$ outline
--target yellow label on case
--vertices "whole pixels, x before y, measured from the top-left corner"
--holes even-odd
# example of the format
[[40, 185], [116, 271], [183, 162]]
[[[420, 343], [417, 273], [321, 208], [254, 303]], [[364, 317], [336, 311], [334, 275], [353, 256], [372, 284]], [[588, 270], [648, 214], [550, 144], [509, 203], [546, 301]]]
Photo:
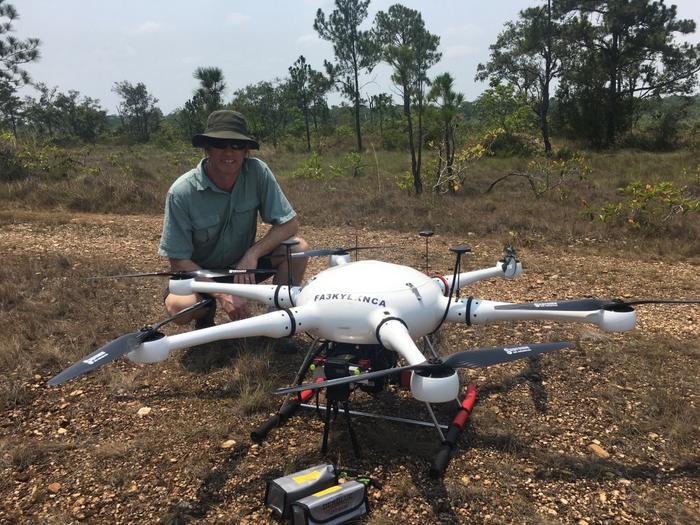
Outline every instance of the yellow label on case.
[[292, 477], [295, 482], [299, 484], [319, 479], [322, 473], [321, 471], [313, 471], [306, 474]]
[[318, 497], [320, 497], [337, 491], [341, 489], [341, 485], [336, 485], [326, 489], [313, 494], [313, 496]]

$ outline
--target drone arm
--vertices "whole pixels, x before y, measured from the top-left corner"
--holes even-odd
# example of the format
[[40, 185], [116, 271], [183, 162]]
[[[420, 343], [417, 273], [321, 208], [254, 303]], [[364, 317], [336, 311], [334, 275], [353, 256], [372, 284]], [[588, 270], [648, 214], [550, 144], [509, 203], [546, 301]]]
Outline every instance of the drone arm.
[[178, 295], [189, 295], [195, 293], [223, 293], [257, 301], [266, 305], [281, 308], [288, 308], [294, 305], [294, 300], [301, 290], [298, 286], [290, 288], [284, 285], [241, 284], [233, 283], [224, 283], [209, 281], [200, 281], [193, 279], [186, 279], [182, 280], [171, 280], [168, 287], [172, 293]]
[[548, 308], [548, 303], [532, 303], [539, 306], [534, 309], [520, 309], [513, 303], [497, 302], [472, 298], [462, 299], [451, 305], [447, 317], [447, 321], [471, 324], [485, 324], [506, 321], [547, 320], [566, 322], [592, 323], [605, 331], [627, 331], [633, 329], [636, 321], [636, 314], [633, 308], [626, 308], [618, 310], [601, 308], [586, 310], [565, 309], [552, 307]]
[[258, 336], [265, 336], [273, 338], [289, 337], [295, 334], [298, 329], [313, 329], [318, 322], [317, 308], [311, 306], [276, 311], [249, 318], [207, 328], [163, 337], [150, 341], [146, 341], [127, 355], [133, 362], [148, 363], [161, 361], [167, 358], [171, 351], [227, 339], [235, 339]]
[[[522, 263], [513, 259], [507, 263], [500, 261], [493, 267], [461, 273], [456, 277], [457, 285], [460, 289], [465, 286], [475, 282], [496, 277], [500, 277], [510, 279], [518, 277], [522, 274]], [[441, 287], [444, 293], [448, 293], [452, 286], [454, 279], [454, 275], [446, 275], [441, 278], [435, 279]]]
[[391, 317], [387, 317], [380, 322], [376, 331], [377, 337], [382, 345], [388, 349], [395, 351], [405, 359], [409, 365], [414, 365], [425, 362], [425, 357], [420, 351], [411, 337], [405, 324], [397, 318]]

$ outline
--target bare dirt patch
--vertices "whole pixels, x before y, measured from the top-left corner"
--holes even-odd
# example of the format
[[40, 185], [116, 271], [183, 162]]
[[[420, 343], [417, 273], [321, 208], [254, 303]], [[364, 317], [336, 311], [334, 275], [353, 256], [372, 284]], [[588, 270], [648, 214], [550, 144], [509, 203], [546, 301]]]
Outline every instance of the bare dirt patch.
[[[5, 331], [0, 348], [0, 523], [276, 523], [262, 503], [266, 480], [328, 460], [378, 481], [369, 491], [372, 511], [367, 523], [698, 523], [700, 514], [700, 406], [700, 309], [652, 306], [640, 307], [638, 327], [633, 333], [607, 334], [586, 326], [540, 322], [471, 327], [447, 326], [440, 342], [445, 352], [493, 344], [575, 339], [577, 348], [529, 361], [464, 373], [464, 380], [477, 383], [479, 396], [472, 423], [442, 480], [429, 480], [427, 470], [439, 444], [434, 430], [355, 419], [364, 457], [354, 459], [342, 417], [334, 427], [328, 459], [319, 453], [323, 425], [312, 412], [294, 419], [262, 445], [251, 444], [248, 433], [274, 411], [279, 400], [258, 393], [291, 381], [302, 355], [277, 355], [267, 339], [221, 343], [204, 357], [185, 351], [159, 365], [139, 366], [123, 360], [58, 388], [48, 389], [44, 382], [69, 363], [116, 336], [163, 317], [158, 279], [91, 282], [89, 276], [165, 268], [156, 251], [160, 230], [160, 217], [8, 212], [0, 214], [0, 315]], [[689, 263], [652, 261], [593, 245], [566, 246], [528, 246], [519, 252], [527, 270], [520, 280], [481, 282], [465, 293], [498, 301], [583, 297], [700, 297], [698, 267]], [[361, 243], [393, 246], [364, 256], [424, 268], [422, 240], [412, 234], [327, 227], [302, 232], [313, 246], [354, 245], [356, 233]], [[431, 271], [448, 274], [452, 264], [446, 247], [466, 241], [474, 248], [465, 265], [475, 268], [493, 265], [503, 249], [499, 239], [452, 238], [436, 235], [431, 242]], [[376, 397], [359, 396], [353, 408], [401, 415], [419, 413], [423, 408], [403, 392], [390, 391]], [[313, 260], [308, 275], [323, 269], [324, 260]]]

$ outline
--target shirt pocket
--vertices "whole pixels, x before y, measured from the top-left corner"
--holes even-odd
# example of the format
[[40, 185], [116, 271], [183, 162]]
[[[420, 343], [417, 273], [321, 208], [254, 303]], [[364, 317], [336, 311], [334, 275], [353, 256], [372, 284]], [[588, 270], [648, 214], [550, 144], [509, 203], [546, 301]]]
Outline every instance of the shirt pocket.
[[258, 203], [254, 201], [249, 201], [239, 204], [235, 207], [232, 219], [235, 233], [237, 237], [248, 237], [255, 234], [257, 223]]
[[206, 245], [214, 242], [218, 237], [220, 226], [220, 218], [218, 214], [210, 215], [200, 216], [193, 219], [193, 238], [195, 245]]

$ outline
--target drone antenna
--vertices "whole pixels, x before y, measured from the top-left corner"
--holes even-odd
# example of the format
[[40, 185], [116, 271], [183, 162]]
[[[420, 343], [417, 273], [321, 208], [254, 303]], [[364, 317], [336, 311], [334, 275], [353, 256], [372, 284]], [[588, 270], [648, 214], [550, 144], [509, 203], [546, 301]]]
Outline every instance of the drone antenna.
[[[451, 251], [456, 254], [455, 271], [453, 279], [453, 290], [456, 283], [456, 293], [455, 298], [459, 298], [459, 291], [460, 289], [458, 281], [461, 273], [461, 258], [464, 253], [471, 252], [471, 247], [467, 244], [455, 246], [450, 248], [450, 252]], [[450, 296], [452, 296], [452, 289], [450, 292]]]
[[424, 230], [419, 232], [420, 236], [425, 238], [425, 273], [428, 274], [429, 268], [429, 261], [428, 250], [429, 238], [435, 233], [431, 230]]
[[[464, 253], [471, 252], [471, 247], [466, 244], [462, 245], [456, 246], [450, 248], [450, 251], [456, 254], [456, 259], [452, 283], [449, 292], [447, 305], [440, 321], [437, 326], [429, 335], [436, 333], [441, 327], [447, 317], [453, 296], [458, 299], [459, 293], [459, 287], [457, 282], [461, 271], [461, 258]], [[456, 289], [456, 295], [455, 292], [455, 287]]]
[[359, 247], [358, 239], [358, 235], [356, 231], [355, 234], [355, 261], [358, 261], [359, 254], [358, 245]]
[[[287, 263], [287, 271], [288, 287], [290, 290], [291, 295], [291, 287], [293, 286], [292, 261], [291, 253], [292, 247], [299, 244], [300, 242], [297, 238], [292, 238], [284, 241], [282, 243], [285, 247], [286, 252], [285, 255]], [[290, 301], [291, 303], [291, 296]]]

